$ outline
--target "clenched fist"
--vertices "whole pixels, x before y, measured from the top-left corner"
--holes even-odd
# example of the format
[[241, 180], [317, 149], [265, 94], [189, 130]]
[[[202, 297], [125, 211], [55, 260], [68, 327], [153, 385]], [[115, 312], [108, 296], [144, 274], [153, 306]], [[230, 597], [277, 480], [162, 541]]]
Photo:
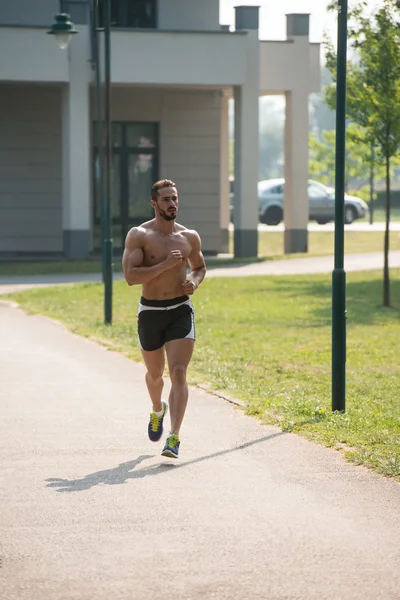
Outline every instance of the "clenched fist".
[[167, 269], [169, 269], [174, 267], [178, 264], [182, 263], [184, 260], [183, 256], [180, 250], [171, 250], [168, 255], [164, 262], [165, 265]]
[[186, 280], [182, 285], [182, 291], [187, 295], [192, 295], [197, 288], [197, 284], [191, 280]]

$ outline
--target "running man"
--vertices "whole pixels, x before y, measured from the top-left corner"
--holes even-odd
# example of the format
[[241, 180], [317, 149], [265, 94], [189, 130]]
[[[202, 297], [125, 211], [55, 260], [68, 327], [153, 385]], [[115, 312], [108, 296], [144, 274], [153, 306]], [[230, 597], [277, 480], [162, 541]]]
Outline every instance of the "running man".
[[[201, 239], [196, 231], [187, 229], [176, 222], [178, 207], [178, 192], [174, 182], [166, 178], [153, 184], [151, 192], [151, 204], [155, 212], [155, 218], [131, 229], [127, 234], [122, 262], [126, 282], [130, 285], [142, 284], [142, 292], [138, 312], [138, 331], [139, 343], [147, 371], [145, 379], [152, 404], [148, 433], [150, 440], [155, 442], [161, 439], [163, 431], [163, 421], [169, 406], [162, 401], [163, 379], [166, 355], [171, 382], [169, 401], [171, 428], [161, 455], [178, 458], [180, 442], [179, 435], [188, 400], [188, 390], [186, 372], [193, 353], [195, 337], [194, 309], [190, 298], [205, 277], [206, 267], [201, 248]], [[187, 276], [187, 264], [191, 269]]]

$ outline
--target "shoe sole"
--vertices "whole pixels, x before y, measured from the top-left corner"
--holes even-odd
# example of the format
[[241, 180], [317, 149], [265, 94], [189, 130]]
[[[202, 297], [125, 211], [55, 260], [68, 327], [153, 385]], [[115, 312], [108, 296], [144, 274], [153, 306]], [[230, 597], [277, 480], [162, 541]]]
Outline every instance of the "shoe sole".
[[[149, 435], [148, 436], [150, 441], [156, 443], [154, 442], [158, 442], [162, 437], [164, 430], [164, 424], [161, 431], [161, 432], [158, 438], [156, 439], [151, 439]], [[163, 418], [164, 419], [167, 414], [168, 410], [168, 406], [167, 404], [163, 402], [162, 404], [165, 405], [165, 410]]]
[[168, 450], [163, 450], [161, 453], [161, 455], [166, 457], [178, 459], [178, 455], [174, 454], [172, 451]]

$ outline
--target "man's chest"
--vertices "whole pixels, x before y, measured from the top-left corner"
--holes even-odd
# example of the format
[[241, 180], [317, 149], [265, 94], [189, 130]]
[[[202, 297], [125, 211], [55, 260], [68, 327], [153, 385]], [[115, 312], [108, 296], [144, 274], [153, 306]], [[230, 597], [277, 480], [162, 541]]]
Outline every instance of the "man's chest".
[[185, 236], [181, 235], [175, 235], [171, 236], [149, 236], [149, 238], [146, 242], [143, 249], [144, 251], [144, 263], [150, 265], [157, 264], [166, 259], [170, 251], [175, 250], [179, 250], [184, 258], [184, 259], [188, 259], [191, 251], [191, 247]]

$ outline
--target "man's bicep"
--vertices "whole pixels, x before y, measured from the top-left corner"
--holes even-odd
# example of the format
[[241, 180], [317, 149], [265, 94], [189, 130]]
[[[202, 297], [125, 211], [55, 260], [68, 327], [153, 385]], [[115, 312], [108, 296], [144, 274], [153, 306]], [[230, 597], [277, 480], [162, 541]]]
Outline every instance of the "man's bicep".
[[124, 256], [126, 252], [127, 253], [126, 260], [126, 264], [128, 269], [130, 268], [142, 266], [143, 262], [144, 256], [143, 250], [140, 248], [136, 248], [130, 251], [125, 249]]
[[142, 266], [144, 257], [144, 253], [142, 248], [141, 241], [137, 235], [128, 234], [123, 255], [122, 263], [124, 271], [134, 267], [138, 267]]

